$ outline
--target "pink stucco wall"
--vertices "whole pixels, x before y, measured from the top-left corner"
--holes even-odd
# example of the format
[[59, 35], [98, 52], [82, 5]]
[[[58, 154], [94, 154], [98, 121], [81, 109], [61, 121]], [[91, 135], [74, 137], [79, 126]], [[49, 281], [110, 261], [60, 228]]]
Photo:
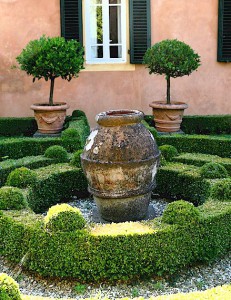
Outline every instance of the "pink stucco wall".
[[[190, 44], [201, 56], [202, 66], [190, 76], [172, 80], [172, 99], [186, 102], [190, 105], [185, 114], [231, 114], [231, 63], [218, 63], [216, 59], [217, 45], [217, 22], [218, 0], [193, 0], [189, 1], [181, 0], [151, 0], [152, 6], [152, 43], [168, 38], [176, 38]], [[34, 112], [30, 111], [30, 104], [37, 102], [43, 102], [48, 99], [49, 89], [49, 84], [42, 80], [32, 83], [32, 79], [19, 70], [12, 70], [11, 65], [15, 63], [15, 58], [26, 44], [32, 39], [38, 38], [43, 34], [51, 36], [60, 35], [60, 17], [59, 0], [48, 1], [44, 0], [35, 1], [29, 0], [0, 0], [0, 36], [1, 40], [0, 57], [0, 117], [7, 116], [32, 116]], [[58, 79], [55, 88], [55, 101], [67, 101], [70, 105], [69, 114], [75, 109], [85, 110], [92, 126], [94, 126], [94, 116], [101, 111], [120, 108], [139, 109], [150, 115], [149, 103], [155, 100], [165, 99], [165, 93], [166, 85], [164, 77], [154, 75], [150, 76], [144, 66], [137, 65], [135, 71], [117, 71], [97, 72], [87, 71], [81, 72], [79, 78], [68, 82]]]

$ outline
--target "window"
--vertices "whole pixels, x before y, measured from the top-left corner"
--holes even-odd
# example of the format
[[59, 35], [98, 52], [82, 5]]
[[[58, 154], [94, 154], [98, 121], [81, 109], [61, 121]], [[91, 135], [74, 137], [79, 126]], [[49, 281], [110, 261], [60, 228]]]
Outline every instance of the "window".
[[[61, 35], [68, 39], [76, 39], [83, 43], [82, 23], [84, 19], [85, 36], [84, 43], [87, 63], [121, 63], [126, 62], [127, 53], [130, 52], [130, 63], [142, 63], [144, 54], [151, 43], [150, 16], [150, 0], [65, 0], [61, 0]], [[129, 35], [130, 43], [126, 41], [127, 32]], [[126, 16], [129, 16], [129, 22], [126, 22]], [[84, 18], [81, 14], [85, 11]], [[125, 25], [129, 23], [129, 28]], [[83, 2], [85, 5], [83, 10]]]
[[231, 60], [231, 1], [229, 0], [219, 0], [219, 12], [218, 33], [218, 61], [223, 62], [230, 62]]

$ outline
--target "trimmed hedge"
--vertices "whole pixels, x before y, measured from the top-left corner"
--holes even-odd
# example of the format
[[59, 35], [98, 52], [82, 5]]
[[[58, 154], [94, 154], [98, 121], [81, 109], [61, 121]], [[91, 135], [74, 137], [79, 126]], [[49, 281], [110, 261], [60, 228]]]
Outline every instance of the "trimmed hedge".
[[14, 159], [10, 159], [0, 162], [0, 187], [6, 183], [7, 177], [15, 168], [26, 167], [30, 169], [34, 169], [44, 167], [49, 165], [55, 163], [55, 161], [51, 159], [47, 158], [42, 155], [38, 156], [29, 156], [21, 158], [16, 160]]
[[170, 135], [166, 136], [162, 135], [157, 137], [156, 139], [158, 146], [168, 144], [176, 147], [179, 152], [197, 152], [207, 154], [218, 155], [224, 157], [231, 158], [231, 138], [219, 137], [214, 136], [192, 135]]
[[19, 210], [28, 207], [28, 205], [22, 190], [16, 187], [11, 187], [5, 186], [1, 188], [0, 189], [0, 210]]
[[7, 178], [6, 185], [20, 188], [25, 188], [30, 185], [34, 183], [36, 180], [37, 179], [36, 174], [34, 171], [29, 169], [25, 167], [19, 167], [21, 168], [17, 168], [10, 173]]
[[73, 195], [77, 195], [81, 192], [85, 192], [87, 189], [87, 182], [82, 170], [78, 168], [72, 166], [68, 164], [63, 163], [49, 166], [35, 170], [37, 175], [37, 179], [35, 183], [31, 185], [28, 191], [28, 202], [31, 209], [38, 213], [43, 212], [47, 209], [53, 205], [58, 203], [63, 200], [69, 200]]
[[22, 118], [8, 117], [1, 117], [0, 120], [0, 136], [31, 136], [36, 132], [37, 128], [37, 124], [35, 119], [31, 117]]
[[[198, 209], [201, 216], [197, 223], [187, 223], [182, 226], [174, 225], [167, 225], [161, 222], [161, 217], [144, 223], [138, 222], [99, 225], [89, 230], [79, 230], [71, 232], [50, 233], [40, 227], [40, 219], [36, 223], [31, 215], [31, 221], [26, 223], [23, 218], [19, 222], [18, 217], [14, 216], [14, 212], [5, 212], [0, 218], [0, 225], [2, 229], [0, 233], [0, 255], [7, 255], [9, 259], [17, 261], [28, 252], [28, 258], [25, 262], [25, 267], [44, 276], [72, 277], [85, 282], [89, 281], [120, 280], [138, 277], [157, 275], [168, 273], [173, 273], [193, 263], [208, 261], [226, 253], [231, 249], [231, 203], [208, 202]], [[30, 231], [30, 240], [27, 238]]]
[[215, 155], [204, 154], [198, 153], [183, 153], [176, 157], [174, 157], [174, 161], [179, 162], [186, 164], [189, 164], [201, 167], [202, 166], [206, 163], [215, 162], [213, 163], [218, 163], [224, 166], [228, 172], [231, 177], [231, 158], [223, 158], [219, 156]]

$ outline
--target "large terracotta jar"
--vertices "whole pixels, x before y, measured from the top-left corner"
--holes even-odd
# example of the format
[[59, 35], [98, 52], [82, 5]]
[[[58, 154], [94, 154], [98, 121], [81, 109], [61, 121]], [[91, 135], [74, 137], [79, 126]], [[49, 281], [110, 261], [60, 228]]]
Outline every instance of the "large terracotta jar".
[[155, 128], [160, 132], [180, 132], [180, 128], [184, 111], [189, 106], [185, 103], [181, 102], [173, 102], [170, 104], [166, 104], [166, 102], [158, 101], [160, 102], [156, 101], [150, 104], [150, 107], [152, 107], [153, 115], [155, 124]]
[[98, 127], [92, 131], [88, 138], [81, 158], [83, 168], [89, 184], [89, 192], [93, 194], [96, 203], [100, 214], [103, 219], [114, 222], [119, 222], [144, 219], [147, 214], [152, 190], [155, 188], [155, 176], [158, 168], [160, 152], [152, 135], [141, 122], [143, 118], [143, 113], [135, 110], [115, 110], [101, 113], [96, 116]]
[[40, 103], [31, 105], [31, 109], [34, 110], [34, 114], [38, 127], [38, 133], [43, 134], [58, 134], [61, 132], [66, 116], [66, 110], [70, 107], [64, 102], [57, 102], [52, 106], [51, 106], [45, 103]]

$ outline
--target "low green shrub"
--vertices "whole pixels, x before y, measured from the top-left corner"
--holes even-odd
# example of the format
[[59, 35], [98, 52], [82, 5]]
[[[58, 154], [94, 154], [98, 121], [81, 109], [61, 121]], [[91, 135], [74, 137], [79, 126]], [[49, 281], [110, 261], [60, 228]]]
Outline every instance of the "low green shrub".
[[167, 161], [172, 161], [174, 157], [178, 156], [179, 155], [177, 150], [174, 146], [170, 145], [163, 145], [159, 147], [160, 152], [161, 150], [161, 154], [166, 160]]
[[74, 166], [78, 168], [82, 168], [81, 163], [81, 155], [83, 152], [83, 150], [79, 150], [74, 153], [72, 158], [70, 162], [71, 165]]
[[34, 118], [30, 117], [25, 118], [11, 117], [1, 117], [0, 120], [0, 136], [31, 136], [36, 132], [37, 128], [37, 124]]
[[32, 138], [27, 137], [23, 138], [9, 138], [2, 140], [1, 139], [0, 148], [0, 157], [4, 157], [6, 156], [9, 158], [18, 159], [26, 156], [30, 156], [43, 155], [46, 149], [51, 146], [54, 145], [61, 145], [61, 139], [59, 138]]
[[183, 153], [173, 159], [176, 162], [181, 162], [181, 163], [193, 165], [201, 167], [202, 166], [206, 163], [212, 162], [221, 164], [222, 165], [225, 167], [231, 177], [231, 158], [224, 158], [216, 155], [212, 155], [199, 153]]
[[226, 178], [228, 179], [219, 180], [213, 184], [211, 192], [211, 197], [214, 199], [221, 201], [231, 201], [231, 178]]
[[37, 177], [35, 172], [25, 167], [21, 167], [14, 170], [9, 174], [7, 178], [6, 185], [15, 187], [24, 188], [34, 183], [35, 182]]
[[15, 168], [26, 167], [30, 169], [34, 169], [47, 166], [55, 162], [54, 160], [47, 158], [46, 158], [42, 155], [38, 156], [30, 156], [18, 159], [8, 159], [4, 161], [0, 162], [0, 186], [4, 185], [10, 172], [14, 170]]
[[0, 299], [3, 300], [22, 300], [19, 289], [19, 285], [18, 284], [15, 280], [5, 273], [0, 273]]
[[[151, 126], [149, 122], [148, 121], [147, 119], [146, 121], [146, 117], [142, 122], [143, 125], [150, 131], [154, 138], [156, 138], [158, 134], [157, 129], [156, 131], [155, 127]], [[152, 118], [153, 120], [153, 117]]]
[[53, 205], [58, 203], [63, 200], [68, 200], [75, 195], [82, 194], [86, 194], [87, 188], [87, 182], [82, 170], [78, 168], [72, 166], [68, 164], [63, 163], [49, 166], [35, 170], [37, 177], [37, 181], [32, 185], [30, 187], [28, 191], [28, 199], [29, 205], [36, 213], [43, 212], [47, 209]]
[[6, 187], [8, 186], [0, 188], [0, 209], [5, 210], [19, 210], [24, 208], [28, 206], [24, 196], [22, 192], [19, 188], [15, 187]]
[[50, 147], [46, 149], [45, 154], [44, 152], [45, 157], [53, 159], [57, 162], [62, 163], [67, 162], [68, 160], [68, 155], [67, 150], [63, 147], [59, 145], [53, 145], [55, 146], [50, 146]]
[[200, 214], [197, 208], [195, 208], [193, 204], [183, 200], [179, 200], [173, 202], [169, 204], [163, 213], [162, 220], [164, 222], [168, 224], [176, 224], [182, 226], [189, 223], [194, 224], [198, 222], [199, 220]]
[[158, 146], [168, 144], [173, 146], [177, 148], [179, 152], [188, 152], [209, 154], [216, 155], [223, 157], [231, 158], [231, 139], [229, 138], [212, 136], [196, 135], [171, 135], [167, 136], [165, 135], [161, 135], [156, 138]]
[[54, 206], [53, 206], [48, 210], [47, 214], [44, 219], [45, 227], [47, 229], [53, 232], [60, 231], [64, 232], [68, 232], [83, 229], [84, 225], [85, 227], [86, 222], [83, 216], [78, 208], [75, 208], [67, 204], [58, 204]]
[[81, 138], [79, 132], [74, 128], [67, 128], [67, 129], [63, 131], [61, 135], [62, 143], [63, 147], [67, 149], [68, 152], [73, 152], [78, 150], [81, 149], [82, 145], [81, 144]]
[[220, 165], [222, 164], [211, 162], [204, 164], [200, 169], [200, 175], [204, 178], [213, 179], [222, 178], [226, 178], [228, 177], [228, 173], [224, 166]]

